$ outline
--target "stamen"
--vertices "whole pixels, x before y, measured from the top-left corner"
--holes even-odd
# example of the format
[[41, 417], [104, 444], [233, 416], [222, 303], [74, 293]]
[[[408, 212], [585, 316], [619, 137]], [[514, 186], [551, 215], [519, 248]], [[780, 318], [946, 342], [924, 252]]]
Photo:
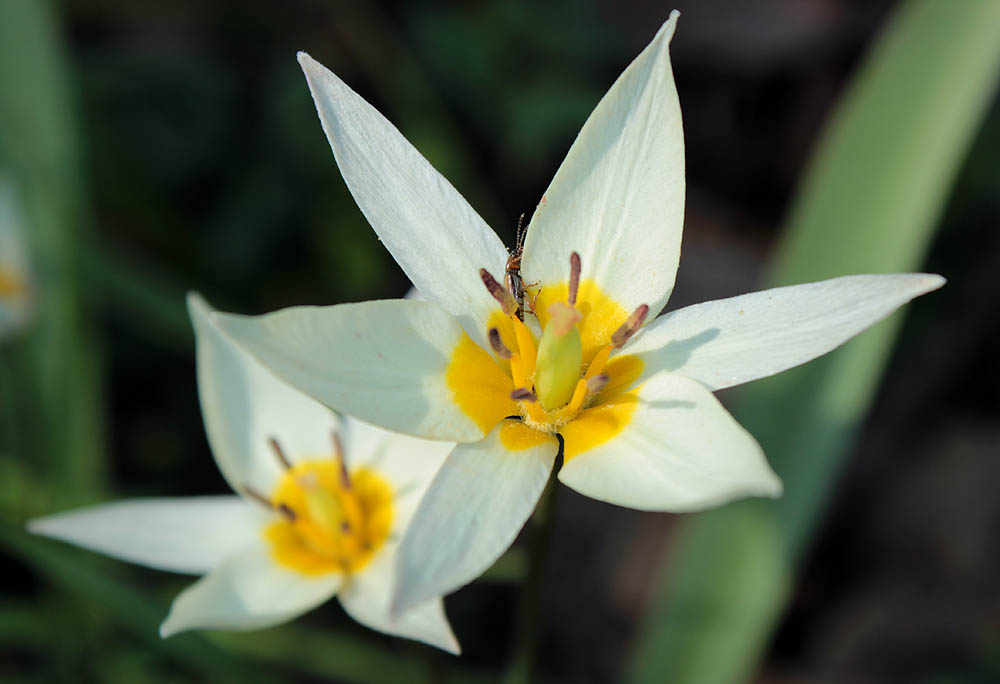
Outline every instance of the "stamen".
[[519, 405], [524, 414], [529, 424], [534, 423], [538, 425], [546, 425], [549, 421], [548, 415], [540, 402], [526, 402]]
[[513, 320], [516, 339], [525, 377], [529, 380], [533, 378], [536, 368], [536, 352], [531, 333], [525, 324], [519, 320]]
[[537, 400], [535, 393], [528, 389], [524, 388], [519, 388], [511, 391], [511, 398], [518, 401], [523, 401], [536, 402]]
[[526, 387], [532, 384], [531, 379], [526, 370], [524, 360], [519, 354], [512, 354], [510, 361], [511, 378], [515, 387]]
[[620, 327], [616, 330], [611, 339], [612, 345], [616, 348], [620, 348], [639, 330], [648, 314], [649, 310], [648, 305], [644, 304], [638, 307]]
[[571, 267], [568, 291], [568, 305], [575, 306], [578, 292], [581, 270], [581, 262], [579, 254], [575, 251], [570, 254], [570, 263]]
[[284, 469], [288, 470], [292, 470], [292, 465], [284, 453], [276, 438], [272, 437], [268, 439], [271, 447]]
[[282, 515], [291, 522], [294, 522], [296, 518], [295, 512], [286, 504], [282, 503], [275, 505], [272, 501], [249, 486], [243, 486], [242, 489], [245, 494], [270, 510], [274, 511]]
[[340, 479], [342, 488], [346, 490], [351, 490], [351, 482], [345, 458], [342, 444], [338, 433], [335, 431], [331, 433], [334, 449], [335, 457], [340, 469]]
[[242, 489], [245, 494], [270, 510], [274, 510], [274, 505], [272, 501], [249, 486], [243, 486]]
[[586, 379], [587, 385], [587, 392], [592, 395], [598, 393], [608, 384], [610, 377], [606, 374], [601, 374]]
[[341, 458], [338, 460], [340, 468], [340, 479], [342, 488], [349, 491], [352, 487], [352, 484], [345, 460]]
[[577, 383], [570, 401], [563, 410], [564, 414], [568, 416], [573, 416], [580, 410], [587, 396], [588, 392], [589, 383], [581, 378]]
[[597, 353], [591, 361], [584, 376], [588, 380], [602, 372], [609, 358], [610, 353], [614, 348], [610, 345], [606, 345]]
[[344, 461], [344, 452], [341, 440], [337, 431], [331, 431], [331, 439], [334, 450], [334, 456], [337, 460]]
[[294, 522], [297, 517], [296, 513], [285, 503], [283, 502], [278, 504], [276, 508], [277, 512], [278, 512], [288, 519], [289, 522]]
[[497, 355], [501, 358], [510, 360], [512, 354], [511, 350], [503, 344], [498, 328], [493, 327], [489, 329], [488, 334], [489, 343]]
[[518, 308], [517, 302], [511, 293], [505, 288], [485, 269], [481, 267], [480, 272], [481, 278], [485, 286], [492, 296], [500, 305], [505, 315], [515, 314]]

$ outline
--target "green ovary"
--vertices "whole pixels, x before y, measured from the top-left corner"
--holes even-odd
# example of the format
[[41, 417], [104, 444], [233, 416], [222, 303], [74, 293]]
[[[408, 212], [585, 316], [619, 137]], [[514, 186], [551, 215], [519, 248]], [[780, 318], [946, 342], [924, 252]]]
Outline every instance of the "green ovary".
[[576, 325], [579, 315], [568, 306], [561, 310], [553, 306], [553, 318], [546, 327], [539, 344], [534, 385], [539, 401], [545, 410], [550, 411], [561, 407], [568, 403], [580, 378], [580, 371], [582, 360], [582, 344], [580, 334]]

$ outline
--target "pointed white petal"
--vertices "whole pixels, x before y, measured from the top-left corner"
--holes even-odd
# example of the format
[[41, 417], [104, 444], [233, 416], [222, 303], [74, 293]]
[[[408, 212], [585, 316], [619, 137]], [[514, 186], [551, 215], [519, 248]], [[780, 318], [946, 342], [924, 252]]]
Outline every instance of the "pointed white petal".
[[623, 351], [640, 357], [645, 363], [643, 378], [662, 371], [680, 374], [697, 380], [713, 391], [775, 374], [825, 354], [880, 320], [911, 299], [941, 287], [946, 280], [937, 275], [919, 274], [847, 276], [809, 284], [785, 287], [694, 305], [666, 314], [647, 326]]
[[652, 41], [617, 80], [587, 120], [536, 209], [528, 229], [522, 262], [524, 282], [557, 283], [568, 280], [570, 251], [577, 251], [581, 255], [583, 277], [592, 279], [628, 312], [645, 303], [654, 314], [663, 308], [671, 292], [679, 258], [684, 209], [685, 176], [683, 135], [680, 108], [672, 73], [668, 48], [679, 15], [675, 10]]
[[339, 594], [339, 599], [346, 612], [358, 622], [376, 630], [390, 634], [418, 640], [440, 648], [456, 655], [460, 653], [460, 648], [446, 617], [442, 600], [438, 598], [427, 602], [395, 618], [390, 615], [390, 598], [397, 543], [389, 543], [362, 571], [351, 577]]
[[344, 580], [341, 574], [333, 574], [311, 577], [285, 569], [276, 564], [265, 541], [261, 539], [228, 558], [215, 569], [183, 591], [175, 600], [166, 619], [160, 627], [160, 633], [163, 638], [191, 629], [249, 630], [267, 627], [287, 621], [326, 601], [336, 593]]
[[87, 507], [31, 520], [27, 526], [29, 532], [61, 540], [131, 562], [167, 571], [196, 574], [208, 572], [223, 560], [259, 536], [261, 525], [260, 511], [237, 496], [218, 497], [157, 498], [128, 500]]
[[434, 304], [408, 300], [387, 300], [323, 307], [295, 307], [258, 317], [215, 314], [219, 327], [283, 379], [331, 408], [392, 430], [440, 440], [469, 441], [481, 439], [483, 432], [456, 404], [445, 377], [452, 353], [465, 334], [455, 317]]
[[501, 433], [506, 427], [501, 424], [479, 443], [458, 445], [450, 454], [422, 500], [398, 551], [393, 608], [394, 613], [402, 613], [431, 599], [451, 592], [470, 582], [489, 567], [510, 545], [532, 512], [550, 473], [558, 448], [555, 439], [547, 439], [536, 445], [513, 452], [502, 442]]
[[249, 354], [234, 343], [212, 320], [212, 310], [200, 296], [191, 293], [187, 300], [196, 335], [196, 354], [199, 392], [207, 436], [219, 468], [233, 489], [242, 494], [245, 487], [250, 487], [262, 495], [270, 495], [284, 467], [269, 440], [276, 440], [288, 461], [328, 457], [332, 450], [331, 434], [338, 428], [338, 419], [329, 409], [279, 379]]
[[342, 436], [348, 465], [352, 468], [364, 465], [376, 470], [379, 476], [388, 480], [394, 491], [394, 509], [393, 534], [401, 537], [426, 489], [454, 446], [453, 442], [426, 440], [384, 430], [345, 415]]
[[485, 344], [486, 320], [497, 306], [480, 281], [479, 268], [486, 268], [499, 278], [508, 254], [498, 237], [445, 178], [439, 174], [388, 120], [330, 71], [304, 53], [299, 53], [299, 61], [305, 74], [325, 132], [348, 187], [375, 232], [422, 295], [459, 317], [463, 326], [476, 341]]
[[[675, 512], [697, 510], [745, 496], [779, 496], [782, 484], [769, 467], [759, 446], [751, 435], [738, 424], [707, 389], [690, 379], [665, 373], [653, 377], [639, 389], [639, 405], [623, 430], [611, 439], [569, 459], [559, 473], [559, 480], [581, 493], [596, 499], [636, 509]], [[563, 432], [568, 453], [574, 438], [570, 424]]]

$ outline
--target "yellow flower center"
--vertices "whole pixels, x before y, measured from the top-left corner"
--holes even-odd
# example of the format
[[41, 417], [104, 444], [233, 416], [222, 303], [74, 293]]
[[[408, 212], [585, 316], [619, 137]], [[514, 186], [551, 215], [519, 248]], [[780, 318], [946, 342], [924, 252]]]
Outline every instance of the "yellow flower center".
[[282, 565], [307, 575], [321, 575], [333, 572], [353, 573], [364, 568], [388, 538], [393, 518], [393, 494], [390, 485], [372, 470], [362, 467], [348, 474], [339, 460], [323, 459], [300, 463], [287, 469], [269, 501], [282, 518], [267, 527], [264, 534], [270, 544], [275, 559]]
[[0, 298], [12, 298], [22, 293], [25, 288], [25, 283], [12, 272], [0, 269]]
[[615, 437], [630, 421], [638, 402], [637, 392], [628, 390], [642, 372], [643, 362], [635, 356], [614, 354], [645, 320], [646, 306], [630, 316], [621, 305], [603, 293], [593, 280], [579, 278], [579, 259], [574, 253], [570, 280], [538, 289], [527, 286], [528, 308], [537, 318], [542, 332], [539, 340], [518, 316], [519, 307], [510, 293], [484, 272], [484, 283], [500, 304], [487, 323], [493, 356], [465, 335], [453, 350], [445, 378], [458, 406], [486, 432], [506, 417], [520, 416], [520, 424], [506, 423], [499, 436], [507, 448], [515, 451], [531, 447], [554, 434], [563, 435], [565, 460]]

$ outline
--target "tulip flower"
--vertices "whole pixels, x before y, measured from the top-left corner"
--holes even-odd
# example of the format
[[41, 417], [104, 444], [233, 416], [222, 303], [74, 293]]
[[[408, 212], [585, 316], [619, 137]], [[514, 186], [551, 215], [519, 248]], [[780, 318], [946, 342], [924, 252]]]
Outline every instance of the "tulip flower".
[[718, 402], [711, 392], [783, 371], [828, 352], [917, 296], [942, 286], [943, 278], [927, 274], [857, 275], [689, 306], [656, 318], [671, 294], [680, 253], [685, 187], [682, 121], [668, 50], [678, 15], [676, 11], [596, 106], [533, 212], [522, 251], [511, 253], [465, 200], [378, 111], [307, 54], [299, 55], [324, 130], [349, 189], [378, 236], [427, 301], [379, 301], [322, 308], [297, 307], [258, 317], [218, 315], [219, 325], [267, 367], [323, 404], [394, 431], [457, 442], [421, 503], [399, 551], [394, 608], [402, 612], [463, 585], [487, 568], [510, 544], [531, 513], [561, 452], [560, 481], [594, 499], [643, 510], [692, 511], [746, 496], [778, 496], [782, 488], [755, 441]]
[[396, 552], [421, 496], [452, 445], [390, 433], [349, 418], [340, 419], [325, 407], [285, 384], [236, 346], [212, 323], [208, 306], [197, 296], [189, 297], [189, 307], [196, 329], [198, 384], [207, 435], [219, 469], [236, 495], [125, 500], [31, 520], [29, 530], [149, 567], [204, 576], [177, 596], [159, 632], [164, 637], [189, 629], [257, 629], [285, 622], [337, 595], [346, 613], [371, 629], [423, 641], [456, 654], [459, 650], [438, 598], [401, 615], [389, 615]]

